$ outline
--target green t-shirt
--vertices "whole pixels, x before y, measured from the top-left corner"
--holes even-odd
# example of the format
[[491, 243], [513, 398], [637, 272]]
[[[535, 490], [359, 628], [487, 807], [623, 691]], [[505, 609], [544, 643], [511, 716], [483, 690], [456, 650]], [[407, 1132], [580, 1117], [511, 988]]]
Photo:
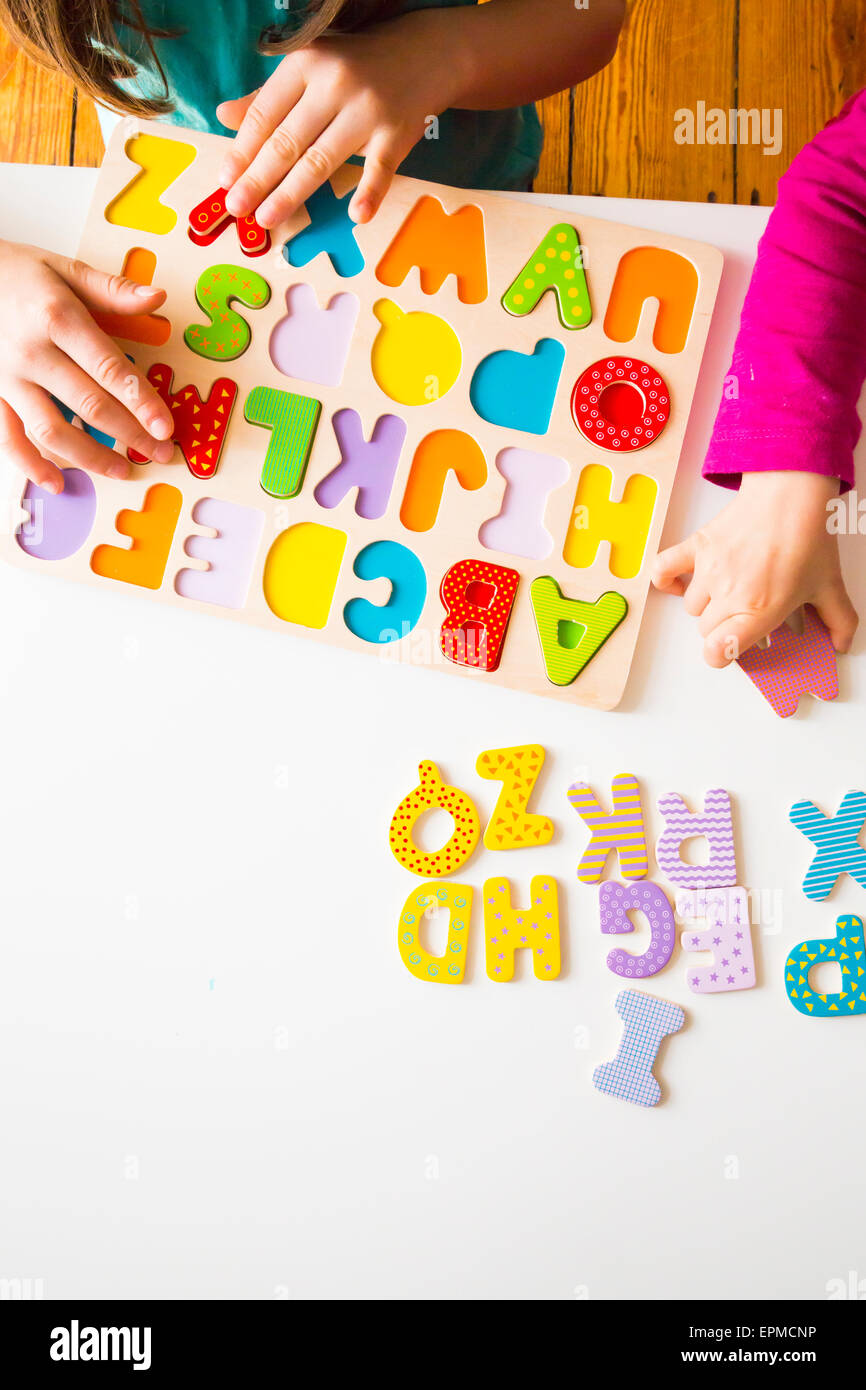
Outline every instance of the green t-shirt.
[[[258, 54], [256, 45], [264, 28], [301, 22], [308, 0], [219, 0], [209, 5], [191, 0], [143, 0], [142, 10], [147, 21], [160, 28], [185, 30], [177, 37], [154, 41], [176, 107], [169, 119], [172, 123], [219, 134], [227, 133], [214, 116], [218, 102], [245, 95], [263, 84], [281, 59]], [[401, 166], [401, 174], [466, 187], [513, 189], [527, 188], [536, 173], [542, 145], [542, 131], [534, 105], [498, 111], [447, 110], [438, 119], [438, 138], [422, 138]], [[164, 91], [140, 36], [123, 28], [119, 33], [125, 49], [140, 69], [128, 88], [148, 96]], [[405, 0], [405, 10], [474, 4], [477, 0]]]

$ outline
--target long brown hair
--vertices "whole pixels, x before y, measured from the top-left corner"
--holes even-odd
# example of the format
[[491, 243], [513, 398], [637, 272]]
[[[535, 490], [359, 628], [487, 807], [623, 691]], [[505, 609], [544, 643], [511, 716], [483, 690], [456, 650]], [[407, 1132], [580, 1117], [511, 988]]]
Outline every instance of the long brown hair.
[[[174, 108], [165, 76], [153, 40], [177, 37], [183, 30], [169, 30], [147, 23], [138, 0], [0, 0], [0, 23], [18, 45], [41, 65], [63, 72], [79, 88], [112, 110], [145, 118], [164, 116]], [[398, 12], [404, 0], [308, 0], [306, 20], [297, 30], [273, 25], [261, 33], [258, 51], [276, 57], [308, 44], [327, 31], [347, 32]], [[165, 95], [145, 98], [126, 92], [118, 83], [135, 75], [137, 66], [124, 54], [116, 32], [121, 25], [141, 36], [165, 89]]]

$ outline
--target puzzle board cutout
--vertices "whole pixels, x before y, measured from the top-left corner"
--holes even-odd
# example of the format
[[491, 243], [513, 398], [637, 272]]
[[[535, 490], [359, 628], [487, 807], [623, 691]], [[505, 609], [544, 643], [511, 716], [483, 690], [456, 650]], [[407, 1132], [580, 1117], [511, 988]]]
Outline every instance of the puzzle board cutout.
[[105, 271], [132, 273], [167, 290], [167, 302], [151, 319], [105, 324], [137, 366], [168, 394], [184, 445], [170, 465], [134, 462], [128, 481], [68, 473], [64, 495], [21, 489], [29, 521], [2, 540], [7, 560], [104, 587], [149, 593], [176, 606], [254, 623], [354, 650], [382, 652], [474, 679], [604, 708], [618, 704], [630, 667], [721, 273], [722, 255], [716, 248], [510, 199], [398, 178], [373, 223], [352, 229], [345, 209], [360, 172], [348, 164], [296, 216], [267, 235], [249, 218], [235, 225], [215, 192], [226, 139], [128, 119], [118, 126], [105, 157], [78, 252]]

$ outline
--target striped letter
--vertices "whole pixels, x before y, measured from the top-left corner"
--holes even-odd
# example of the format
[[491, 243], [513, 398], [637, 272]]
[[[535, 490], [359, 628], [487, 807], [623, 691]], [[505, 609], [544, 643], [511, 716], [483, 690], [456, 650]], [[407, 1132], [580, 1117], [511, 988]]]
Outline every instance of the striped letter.
[[608, 854], [614, 849], [619, 856], [622, 874], [627, 879], [641, 879], [648, 874], [648, 856], [639, 786], [635, 776], [621, 773], [612, 780], [613, 814], [605, 811], [589, 784], [582, 782], [573, 783], [568, 790], [568, 800], [592, 833], [592, 838], [581, 859], [577, 873], [580, 881], [589, 884], [601, 881]]
[[271, 429], [271, 435], [260, 478], [260, 486], [271, 496], [281, 498], [293, 497], [300, 491], [318, 425], [322, 407], [318, 400], [273, 388], [260, 386], [254, 388], [245, 399], [244, 415], [247, 422]]
[[[658, 807], [667, 824], [657, 843], [656, 854], [659, 868], [669, 881], [680, 888], [717, 888], [737, 885], [737, 873], [729, 793], [718, 788], [706, 792], [703, 813], [691, 813], [682, 798], [674, 792], [658, 798]], [[681, 856], [681, 847], [687, 840], [703, 837], [709, 845], [709, 860], [701, 864], [688, 863]]]
[[866, 852], [858, 842], [858, 836], [866, 821], [866, 795], [858, 791], [848, 791], [835, 818], [829, 819], [810, 801], [799, 802], [791, 808], [790, 820], [818, 849], [803, 883], [803, 893], [814, 902], [826, 899], [840, 874], [847, 873], [862, 887], [866, 887]]

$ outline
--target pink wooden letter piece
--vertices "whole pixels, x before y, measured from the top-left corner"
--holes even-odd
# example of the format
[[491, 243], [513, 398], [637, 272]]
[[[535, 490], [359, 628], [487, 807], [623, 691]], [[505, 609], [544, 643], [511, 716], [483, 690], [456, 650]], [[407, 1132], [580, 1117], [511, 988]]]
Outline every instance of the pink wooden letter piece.
[[738, 659], [738, 663], [780, 717], [789, 717], [796, 712], [801, 695], [808, 693], [821, 700], [830, 701], [838, 697], [838, 679], [836, 655], [828, 630], [812, 607], [807, 604], [803, 611], [804, 628], [801, 635], [794, 632], [788, 623], [784, 623], [771, 634], [768, 647], [753, 646]]

